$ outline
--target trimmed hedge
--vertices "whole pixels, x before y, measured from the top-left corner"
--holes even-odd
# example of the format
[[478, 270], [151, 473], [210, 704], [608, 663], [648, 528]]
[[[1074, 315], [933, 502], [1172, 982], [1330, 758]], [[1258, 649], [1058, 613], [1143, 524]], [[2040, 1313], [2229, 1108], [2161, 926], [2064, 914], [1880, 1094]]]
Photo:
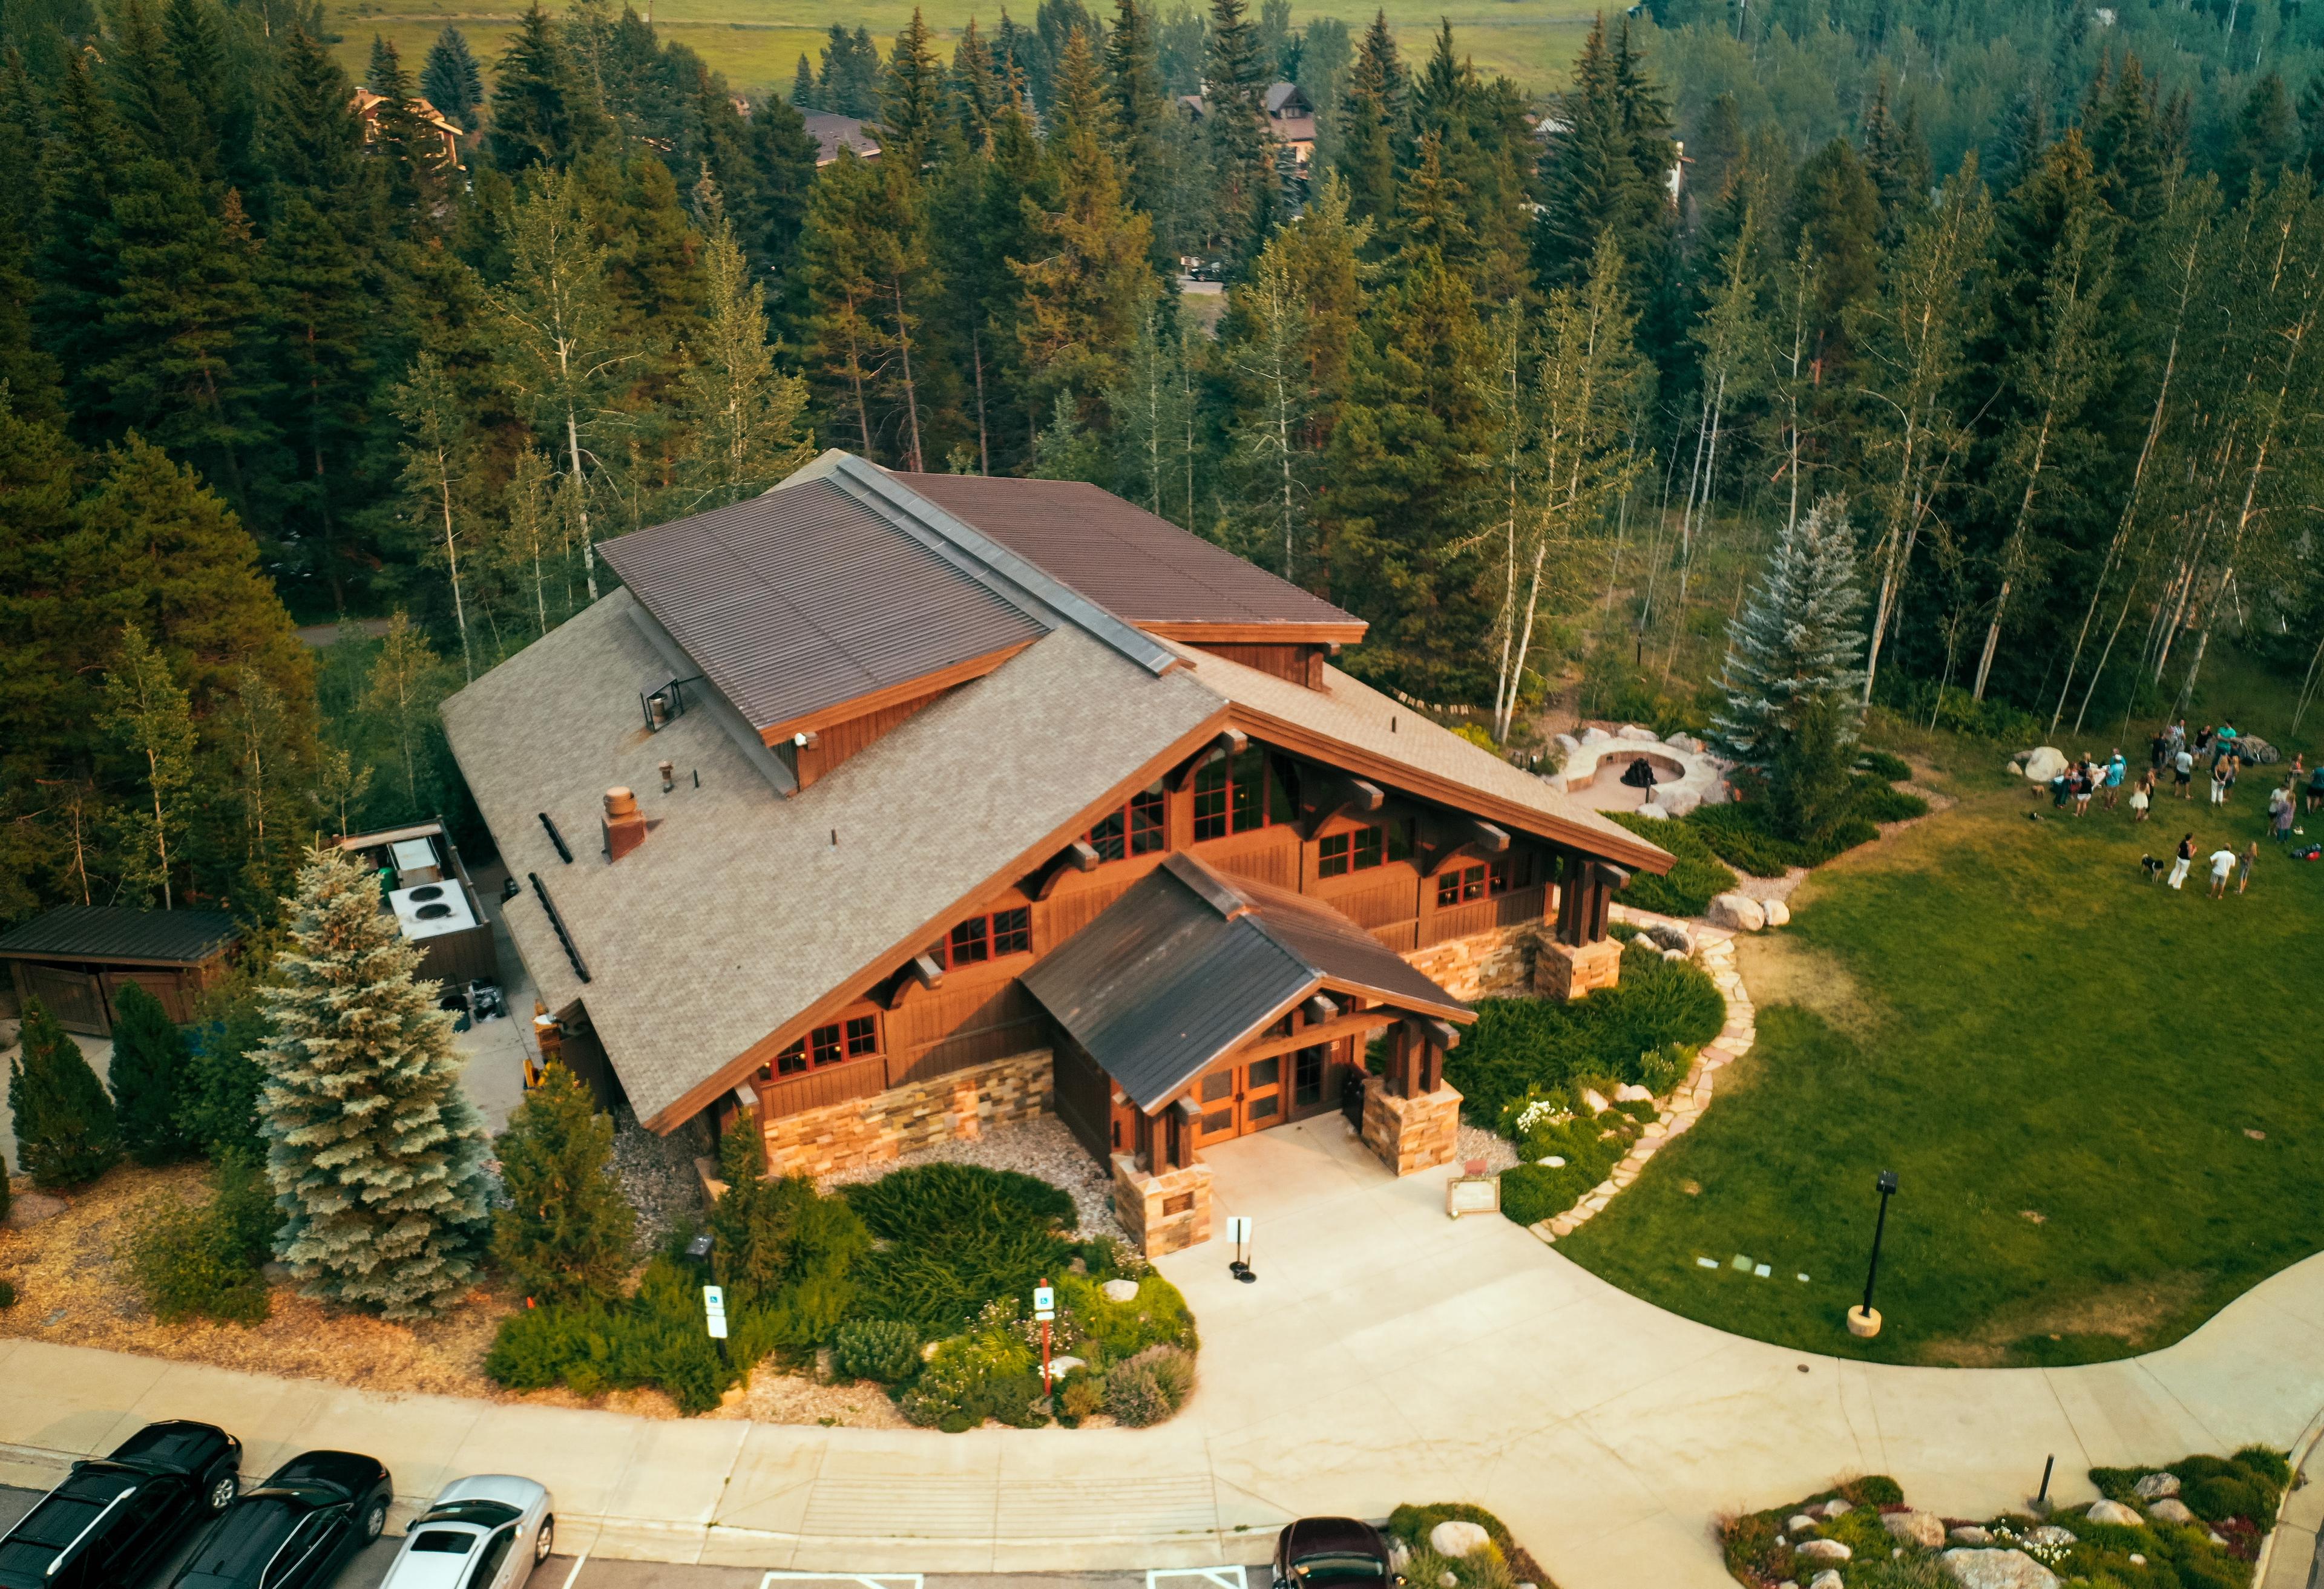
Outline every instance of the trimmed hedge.
[[1445, 1079], [1464, 1095], [1463, 1113], [1473, 1123], [1497, 1128], [1506, 1107], [1532, 1089], [1558, 1090], [1584, 1077], [1605, 1076], [1618, 1081], [1645, 1082], [1667, 1062], [1667, 1044], [1698, 1045], [1711, 1040], [1725, 1024], [1725, 1002], [1709, 975], [1691, 961], [1666, 961], [1652, 948], [1634, 946], [1622, 952], [1619, 984], [1566, 1004], [1524, 998], [1479, 1000], [1477, 1023], [1445, 1059]]
[[1737, 886], [1738, 877], [1712, 850], [1704, 835], [1680, 820], [1642, 818], [1626, 811], [1602, 813], [1670, 853], [1675, 861], [1670, 872], [1661, 877], [1641, 871], [1635, 874], [1621, 897], [1624, 905], [1677, 917], [1700, 916], [1707, 911], [1711, 899]]
[[841, 1193], [879, 1245], [855, 1264], [856, 1315], [909, 1322], [932, 1339], [965, 1330], [982, 1306], [997, 1298], [1021, 1298], [1044, 1276], [1054, 1278], [1065, 1270], [1074, 1250], [1065, 1235], [1078, 1219], [1071, 1197], [1060, 1189], [1027, 1174], [941, 1162], [896, 1171], [878, 1180], [845, 1186]]

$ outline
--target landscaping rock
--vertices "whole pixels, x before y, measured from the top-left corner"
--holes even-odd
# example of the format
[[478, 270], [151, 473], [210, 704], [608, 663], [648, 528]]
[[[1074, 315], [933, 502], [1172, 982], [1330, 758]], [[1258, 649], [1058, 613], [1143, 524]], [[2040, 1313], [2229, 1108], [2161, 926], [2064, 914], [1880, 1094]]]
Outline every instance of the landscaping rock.
[[2144, 1474], [2134, 1486], [2134, 1493], [2141, 1502], [2149, 1502], [2179, 1495], [2181, 1483], [2176, 1474], [2167, 1472], [2156, 1472]]
[[1654, 1095], [1650, 1090], [1638, 1084], [1623, 1084], [1617, 1088], [1613, 1100], [1618, 1103], [1635, 1102], [1652, 1102]]
[[2166, 1496], [2154, 1501], [2147, 1508], [2150, 1518], [2158, 1522], [2173, 1525], [2191, 1525], [2197, 1521], [2196, 1517], [2183, 1502], [2175, 1497]]
[[1974, 1547], [1984, 1547], [1991, 1544], [1993, 1537], [1987, 1529], [1975, 1525], [1962, 1525], [1950, 1529], [1948, 1537], [1953, 1542], [1960, 1545]]
[[2237, 755], [2247, 764], [2265, 765], [2279, 762], [2282, 758], [2280, 750], [2271, 743], [2254, 735], [2242, 732], [2236, 740]]
[[2132, 1508], [2110, 1500], [2101, 1500], [2088, 1508], [2085, 1515], [2093, 1522], [2119, 1526], [2139, 1527], [2143, 1520]]
[[1853, 1509], [1850, 1503], [1843, 1498], [1834, 1497], [1822, 1503], [1821, 1507], [1810, 1510], [1819, 1511], [1825, 1519], [1837, 1519], [1845, 1515]]
[[1655, 794], [1656, 803], [1673, 817], [1685, 817], [1702, 804], [1702, 796], [1698, 791], [1674, 785], [1660, 788]]
[[1826, 1538], [1814, 1538], [1801, 1543], [1795, 1547], [1796, 1554], [1815, 1562], [1842, 1562], [1849, 1560], [1853, 1555], [1850, 1548], [1842, 1541]]
[[1570, 757], [1581, 749], [1581, 741], [1570, 733], [1560, 732], [1553, 736], [1553, 741], [1563, 755]]
[[1718, 895], [1711, 901], [1707, 914], [1713, 924], [1738, 931], [1755, 932], [1762, 930], [1766, 923], [1766, 914], [1761, 904], [1738, 892]]
[[1565, 1167], [1567, 1160], [1560, 1155], [1547, 1155], [1536, 1162], [1542, 1166], [1554, 1169]]
[[1944, 1552], [1938, 1559], [1941, 1568], [1960, 1589], [2058, 1589], [2059, 1580], [2049, 1569], [2018, 1549], [1986, 1550], [1955, 1549]]
[[2077, 1542], [2077, 1536], [2062, 1527], [2053, 1524], [2038, 1526], [2026, 1533], [2024, 1538], [2027, 1542], [2043, 1548], [2061, 1548]]
[[1898, 1540], [1932, 1550], [1945, 1542], [1945, 1531], [1941, 1520], [1934, 1514], [1918, 1510], [1884, 1514], [1882, 1523], [1891, 1535]]
[[1781, 927], [1788, 924], [1791, 915], [1787, 904], [1780, 899], [1768, 899], [1761, 902], [1766, 925], [1770, 928]]
[[1103, 1282], [1101, 1288], [1102, 1293], [1108, 1300], [1117, 1303], [1125, 1303], [1136, 1300], [1139, 1291], [1138, 1282], [1131, 1280], [1116, 1278]]
[[1460, 1580], [1457, 1574], [1449, 1569], [1440, 1574], [1437, 1581], [1440, 1589], [1459, 1589]]
[[1602, 729], [1592, 726], [1585, 728], [1579, 736], [1579, 743], [1585, 747], [1604, 744], [1612, 741], [1613, 736]]
[[1618, 737], [1625, 739], [1655, 742], [1659, 737], [1649, 728], [1633, 723], [1622, 725]]
[[2044, 746], [2027, 752], [2023, 760], [2022, 776], [2031, 782], [2045, 784], [2066, 769], [2069, 764], [2067, 757], [2055, 748]]
[[1456, 1559], [1464, 1557], [1489, 1544], [1489, 1534], [1481, 1525], [1467, 1520], [1449, 1520], [1437, 1524], [1429, 1533], [1430, 1548], [1440, 1555]]
[[25, 1228], [66, 1212], [69, 1206], [63, 1199], [28, 1189], [15, 1191], [5, 1224], [11, 1228]]
[[1646, 936], [1658, 946], [1666, 949], [1674, 949], [1692, 953], [1694, 947], [1693, 936], [1683, 925], [1674, 923], [1655, 923], [1646, 929]]
[[1608, 1099], [1595, 1088], [1584, 1088], [1582, 1094], [1582, 1100], [1593, 1116], [1602, 1115], [1611, 1107]]
[[1637, 816], [1653, 821], [1668, 820], [1673, 813], [1655, 804], [1650, 802], [1638, 806], [1634, 813]]
[[1833, 1569], [1826, 1569], [1815, 1575], [1809, 1583], [1808, 1589], [1843, 1589], [1844, 1581], [1839, 1572]]
[[1663, 960], [1672, 962], [1683, 962], [1690, 958], [1686, 951], [1674, 949], [1661, 951]]
[[1049, 1364], [1049, 1373], [1052, 1379], [1062, 1379], [1074, 1369], [1084, 1366], [1084, 1360], [1073, 1355], [1060, 1355], [1052, 1358]]
[[1702, 741], [1682, 731], [1674, 733], [1666, 737], [1664, 742], [1674, 749], [1688, 754], [1699, 754], [1702, 749]]
[[1812, 1533], [1819, 1528], [1819, 1520], [1805, 1513], [1797, 1513], [1788, 1519], [1785, 1525], [1785, 1533], [1794, 1535]]

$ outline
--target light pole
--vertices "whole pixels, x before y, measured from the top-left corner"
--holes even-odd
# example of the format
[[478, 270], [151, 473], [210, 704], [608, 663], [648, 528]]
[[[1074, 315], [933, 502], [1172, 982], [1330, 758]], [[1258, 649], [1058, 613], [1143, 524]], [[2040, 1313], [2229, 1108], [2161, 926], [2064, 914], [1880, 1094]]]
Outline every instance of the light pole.
[[1872, 1305], [1889, 1197], [1898, 1189], [1898, 1177], [1894, 1171], [1884, 1171], [1877, 1176], [1877, 1186], [1880, 1199], [1862, 1304], [1849, 1310], [1846, 1326], [1852, 1336], [1868, 1339], [1877, 1336], [1881, 1328], [1881, 1317]]

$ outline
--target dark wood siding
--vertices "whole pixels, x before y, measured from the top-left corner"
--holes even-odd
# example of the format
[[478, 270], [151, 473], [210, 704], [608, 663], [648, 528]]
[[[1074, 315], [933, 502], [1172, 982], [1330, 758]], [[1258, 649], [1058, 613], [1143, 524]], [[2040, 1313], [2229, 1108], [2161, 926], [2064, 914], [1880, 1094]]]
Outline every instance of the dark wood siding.
[[1112, 1082], [1081, 1046], [1061, 1031], [1052, 1050], [1056, 1111], [1086, 1149], [1102, 1163], [1108, 1162], [1111, 1153]]

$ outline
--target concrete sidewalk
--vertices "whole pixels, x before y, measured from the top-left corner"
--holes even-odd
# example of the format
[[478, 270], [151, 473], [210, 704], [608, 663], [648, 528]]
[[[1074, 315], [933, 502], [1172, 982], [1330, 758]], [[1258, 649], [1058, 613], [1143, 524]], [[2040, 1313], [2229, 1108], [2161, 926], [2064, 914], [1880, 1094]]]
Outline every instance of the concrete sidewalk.
[[[68, 1456], [97, 1452], [147, 1419], [183, 1415], [218, 1422], [244, 1438], [254, 1474], [309, 1446], [364, 1450], [389, 1463], [408, 1507], [465, 1472], [524, 1472], [558, 1493], [562, 1548], [616, 1557], [780, 1568], [1018, 1573], [1250, 1561], [1289, 1517], [1323, 1511], [1379, 1516], [1398, 1502], [1467, 1498], [1499, 1511], [1564, 1589], [1715, 1589], [1728, 1584], [1708, 1532], [1718, 1512], [1776, 1504], [1849, 1472], [1887, 1472], [1921, 1504], [1960, 1516], [2021, 1504], [2054, 1452], [2061, 1503], [2092, 1498], [2082, 1472], [2261, 1443], [2288, 1449], [2324, 1404], [2324, 1254], [2272, 1278], [2179, 1345], [2133, 1361], [2056, 1370], [1966, 1371], [1845, 1363], [1738, 1338], [1665, 1313], [1606, 1284], [1503, 1219], [1444, 1220], [1443, 1171], [1397, 1180], [1350, 1173], [1271, 1215], [1255, 1286], [1227, 1279], [1222, 1248], [1180, 1254], [1162, 1265], [1186, 1293], [1204, 1332], [1204, 1384], [1182, 1416], [1156, 1430], [921, 1432], [647, 1419], [613, 1413], [380, 1393], [15, 1339], [0, 1340], [0, 1483], [45, 1483]], [[1286, 1128], [1247, 1140], [1271, 1153], [1325, 1152]], [[1269, 1168], [1236, 1165], [1241, 1186], [1263, 1188]]]

